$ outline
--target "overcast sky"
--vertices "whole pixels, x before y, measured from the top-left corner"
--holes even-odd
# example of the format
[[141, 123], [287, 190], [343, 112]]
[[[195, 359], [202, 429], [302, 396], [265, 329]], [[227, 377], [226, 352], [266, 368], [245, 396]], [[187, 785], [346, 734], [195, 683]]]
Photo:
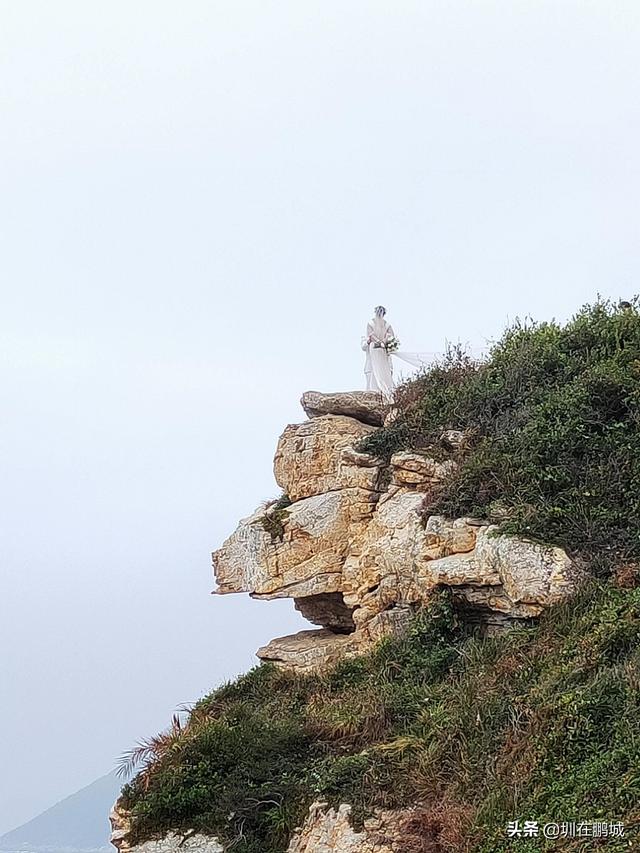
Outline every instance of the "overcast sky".
[[278, 493], [270, 471], [276, 439], [286, 423], [303, 418], [297, 402], [302, 390], [359, 388], [363, 378], [359, 338], [374, 305], [383, 302], [406, 350], [439, 350], [448, 338], [481, 347], [517, 315], [564, 319], [598, 293], [618, 298], [639, 291], [640, 9], [636, 0], [414, 0], [225, 0], [109, 0], [0, 0], [0, 271], [1, 299], [0, 542], [0, 834], [110, 769], [120, 752], [166, 725], [173, 710], [249, 666], [259, 644], [302, 626], [290, 602], [264, 603], [241, 597], [213, 598], [209, 554], [260, 501]]

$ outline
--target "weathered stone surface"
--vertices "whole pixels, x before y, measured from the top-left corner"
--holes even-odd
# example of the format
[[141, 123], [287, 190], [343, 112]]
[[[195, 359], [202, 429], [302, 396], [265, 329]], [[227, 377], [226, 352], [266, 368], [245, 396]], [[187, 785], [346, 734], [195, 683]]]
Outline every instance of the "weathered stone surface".
[[562, 549], [543, 546], [514, 537], [495, 535], [496, 527], [479, 527], [466, 519], [448, 520], [440, 516], [431, 516], [424, 527], [418, 513], [423, 496], [420, 492], [397, 490], [394, 494], [391, 490], [380, 500], [358, 548], [353, 549], [345, 561], [343, 573], [344, 603], [354, 608], [353, 617], [359, 636], [371, 641], [376, 639], [395, 621], [388, 615], [398, 608], [403, 608], [401, 623], [405, 618], [406, 608], [427, 601], [435, 589], [442, 586], [459, 588], [458, 597], [466, 600], [469, 609], [495, 612], [513, 619], [522, 619], [538, 615], [543, 609], [572, 593], [576, 586], [576, 574], [571, 561]]
[[113, 805], [109, 814], [109, 819], [111, 827], [110, 843], [121, 853], [128, 853], [131, 849], [127, 841], [127, 836], [131, 827], [130, 813], [122, 807], [119, 798]]
[[354, 513], [365, 510], [359, 502], [360, 496], [347, 491], [337, 491], [315, 496], [291, 505], [283, 522], [283, 537], [274, 539], [263, 527], [264, 507], [242, 522], [234, 533], [212, 557], [219, 594], [247, 591], [258, 597], [301, 597], [323, 593], [340, 591], [342, 566], [350, 545], [350, 523]]
[[403, 848], [397, 845], [402, 843], [401, 812], [380, 811], [372, 818], [366, 821], [362, 831], [355, 832], [351, 824], [351, 806], [343, 804], [337, 809], [331, 808], [325, 803], [316, 802], [310, 808], [308, 817], [303, 827], [295, 833], [289, 845], [287, 853], [399, 853]]
[[465, 621], [469, 621], [470, 614], [476, 614], [482, 621], [486, 621], [491, 615], [501, 618], [497, 620], [502, 624], [507, 624], [507, 620], [511, 622], [532, 618], [540, 612], [528, 604], [515, 603], [505, 594], [503, 585], [489, 586], [451, 585], [454, 598], [465, 616]]
[[[412, 620], [415, 616], [417, 602], [413, 602], [399, 600], [390, 604], [386, 609], [376, 610], [375, 606], [363, 607], [358, 613], [360, 624], [360, 630], [355, 633], [354, 637], [359, 643], [363, 651], [385, 637], [401, 635], [409, 628]], [[363, 618], [365, 612], [367, 617], [365, 622]]]
[[432, 559], [436, 559], [458, 553], [465, 553], [473, 550], [475, 546], [478, 532], [478, 525], [473, 524], [471, 520], [465, 518], [449, 520], [442, 516], [434, 515], [429, 517], [425, 526], [425, 555]]
[[197, 833], [187, 837], [171, 832], [161, 838], [149, 840], [126, 848], [120, 848], [120, 853], [224, 853], [224, 848], [213, 838]]
[[394, 496], [379, 502], [375, 513], [367, 528], [356, 552], [349, 555], [345, 563], [343, 574], [343, 587], [345, 603], [354, 608], [354, 620], [359, 628], [380, 611], [403, 600], [412, 600], [411, 589], [422, 544], [424, 540], [424, 532], [417, 512], [422, 501], [422, 494], [413, 492], [398, 492]]
[[385, 416], [383, 424], [385, 427], [391, 425], [398, 418], [400, 413], [398, 408], [392, 405], [388, 410]]
[[537, 608], [538, 612], [564, 599], [574, 591], [581, 574], [563, 549], [539, 544], [515, 537], [506, 535], [490, 536], [497, 528], [489, 527], [477, 547], [486, 549], [483, 557], [494, 564], [500, 576], [505, 592], [513, 602]]
[[309, 418], [316, 418], [327, 414], [344, 415], [373, 426], [382, 426], [388, 407], [380, 393], [376, 392], [358, 391], [346, 392], [326, 393], [314, 391], [307, 391], [302, 395], [301, 404]]
[[257, 651], [257, 656], [263, 661], [273, 663], [287, 669], [302, 673], [320, 670], [357, 653], [359, 649], [358, 641], [353, 634], [337, 634], [327, 629], [305, 630], [285, 637], [276, 638]]
[[294, 599], [295, 607], [305, 619], [314, 624], [327, 628], [336, 633], [350, 633], [356, 628], [353, 619], [352, 609], [345, 604], [342, 593], [322, 593], [315, 595]]
[[[463, 621], [493, 630], [538, 615], [544, 608], [572, 594], [581, 579], [566, 552], [495, 532], [497, 528], [482, 520], [467, 518], [421, 517], [420, 509], [434, 485], [443, 485], [456, 464], [453, 460], [439, 462], [419, 452], [394, 453], [387, 470], [375, 457], [356, 451], [354, 445], [373, 428], [344, 415], [326, 414], [286, 429], [277, 448], [275, 470], [278, 481], [294, 501], [279, 518], [279, 525], [265, 531], [265, 508], [244, 521], [213, 558], [220, 593], [245, 591], [260, 598], [293, 597], [305, 617], [329, 630], [279, 639], [260, 652], [284, 666], [311, 668], [364, 648], [382, 636], [403, 630], [415, 609], [428, 601], [438, 587], [450, 587]], [[452, 450], [462, 448], [465, 435], [451, 430], [440, 441]]]
[[130, 829], [130, 815], [117, 801], [110, 813], [109, 818], [112, 828], [110, 843], [121, 853], [224, 853], [224, 849], [216, 839], [202, 834], [181, 834], [170, 832], [161, 838], [153, 839], [131, 846], [126, 839]]
[[353, 453], [353, 446], [374, 429], [350, 417], [327, 415], [299, 424], [289, 424], [279, 440], [274, 461], [274, 473], [277, 483], [293, 502], [309, 497], [342, 488], [361, 488], [372, 491], [377, 488], [378, 469], [372, 459], [363, 454]]
[[491, 526], [478, 529], [476, 548], [472, 552], [453, 554], [427, 562], [420, 566], [418, 584], [424, 590], [440, 585], [474, 587], [484, 589], [486, 604], [492, 609], [518, 617], [537, 616], [545, 608], [564, 599], [574, 591], [580, 579], [578, 571], [566, 553], [560, 548], [541, 545], [516, 537], [496, 534], [497, 528]]
[[456, 452], [462, 450], [467, 444], [467, 435], [463, 431], [451, 429], [449, 430], [445, 430], [440, 437], [441, 442], [445, 448], [452, 452]]
[[[438, 584], [438, 579], [428, 585], [420, 582], [422, 568], [430, 565], [432, 560], [453, 554], [469, 552], [474, 549], [479, 528], [471, 525], [464, 519], [449, 521], [439, 516], [432, 516], [425, 527], [418, 513], [424, 496], [418, 492], [399, 491], [390, 492], [381, 499], [360, 543], [357, 552], [353, 551], [346, 559], [343, 574], [345, 601], [349, 606], [379, 609], [402, 602], [413, 603], [424, 600], [424, 593]], [[373, 613], [356, 612], [353, 619], [366, 621]]]
[[443, 482], [456, 469], [456, 464], [450, 460], [440, 462], [418, 453], [405, 451], [394, 454], [391, 459], [392, 483], [396, 485], [417, 489], [424, 489], [431, 485]]

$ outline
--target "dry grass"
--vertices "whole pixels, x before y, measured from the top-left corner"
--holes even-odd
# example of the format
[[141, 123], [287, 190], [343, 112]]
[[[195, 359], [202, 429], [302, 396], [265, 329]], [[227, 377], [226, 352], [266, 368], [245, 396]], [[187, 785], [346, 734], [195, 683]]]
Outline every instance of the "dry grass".
[[474, 809], [467, 805], [463, 805], [445, 797], [445, 798], [428, 806], [424, 805], [415, 808], [400, 824], [401, 843], [397, 853], [467, 853], [472, 850], [474, 841], [470, 831], [474, 817]]

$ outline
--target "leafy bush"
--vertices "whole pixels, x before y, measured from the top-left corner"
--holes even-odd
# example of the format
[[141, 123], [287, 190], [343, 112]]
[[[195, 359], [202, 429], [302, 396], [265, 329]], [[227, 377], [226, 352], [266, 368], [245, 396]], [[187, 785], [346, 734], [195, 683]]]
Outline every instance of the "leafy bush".
[[602, 301], [584, 308], [567, 324], [517, 322], [492, 349], [486, 362], [476, 363], [455, 349], [442, 362], [400, 388], [397, 395], [398, 418], [387, 428], [374, 433], [363, 442], [360, 449], [385, 457], [404, 448], [422, 449], [439, 458], [446, 454], [440, 437], [445, 429], [465, 430], [467, 449], [458, 454], [459, 468], [440, 489], [429, 496], [424, 508], [425, 515], [440, 512], [450, 516], [478, 515], [500, 523], [502, 530], [561, 545], [588, 561], [596, 572], [605, 574], [614, 565], [640, 559], [640, 317], [636, 301], [628, 309]]

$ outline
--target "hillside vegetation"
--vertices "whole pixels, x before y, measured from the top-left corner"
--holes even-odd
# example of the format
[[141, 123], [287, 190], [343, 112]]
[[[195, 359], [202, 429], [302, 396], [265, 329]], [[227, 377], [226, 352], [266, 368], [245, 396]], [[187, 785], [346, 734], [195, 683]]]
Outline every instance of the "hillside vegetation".
[[[123, 792], [123, 803], [132, 810], [134, 841], [174, 828], [195, 829], [217, 835], [239, 853], [282, 853], [313, 799], [352, 803], [358, 821], [377, 807], [418, 807], [405, 828], [406, 853], [496, 853], [514, 848], [505, 831], [509, 821], [625, 821], [628, 838], [608, 841], [607, 850], [627, 850], [640, 821], [640, 599], [635, 562], [640, 555], [638, 406], [640, 402], [640, 318], [635, 310], [600, 303], [584, 310], [568, 324], [518, 325], [508, 331], [485, 362], [477, 365], [458, 353], [398, 390], [398, 419], [366, 440], [368, 451], [387, 456], [401, 448], [420, 448], [444, 455], [440, 437], [445, 428], [466, 431], [457, 471], [445, 488], [427, 496], [423, 513], [474, 514], [499, 522], [504, 530], [563, 545], [592, 569], [594, 578], [575, 600], [547, 611], [538, 623], [487, 640], [460, 633], [448, 595], [443, 591], [417, 616], [406, 636], [384, 640], [377, 648], [322, 675], [293, 676], [265, 664], [198, 701], [187, 720], [141, 746], [132, 756], [142, 768]], [[583, 850], [584, 839], [547, 843], [555, 850]], [[543, 839], [520, 840], [517, 850], [546, 850]]]
[[458, 471], [425, 504], [424, 513], [441, 512], [450, 516], [479, 515], [501, 523], [502, 530], [557, 544], [585, 557], [593, 571], [607, 573], [614, 565], [640, 559], [640, 318], [636, 301], [626, 309], [601, 302], [583, 309], [565, 327], [554, 323], [516, 323], [492, 349], [488, 360], [477, 363], [455, 349], [437, 366], [397, 390], [399, 416], [391, 426], [376, 432], [364, 442], [362, 449], [384, 456], [405, 448], [427, 449], [432, 454], [444, 453], [439, 442], [444, 429], [465, 430], [468, 445], [460, 451]]

